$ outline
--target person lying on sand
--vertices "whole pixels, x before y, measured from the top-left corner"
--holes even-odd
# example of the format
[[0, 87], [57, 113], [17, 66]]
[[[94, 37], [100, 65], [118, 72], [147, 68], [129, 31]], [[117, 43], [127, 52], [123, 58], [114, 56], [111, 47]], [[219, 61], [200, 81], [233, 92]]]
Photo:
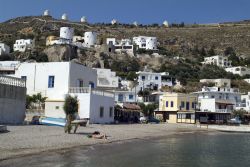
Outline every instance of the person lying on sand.
[[96, 131], [90, 135], [88, 135], [89, 138], [100, 139], [107, 139], [107, 138], [106, 134], [100, 134], [100, 132]]

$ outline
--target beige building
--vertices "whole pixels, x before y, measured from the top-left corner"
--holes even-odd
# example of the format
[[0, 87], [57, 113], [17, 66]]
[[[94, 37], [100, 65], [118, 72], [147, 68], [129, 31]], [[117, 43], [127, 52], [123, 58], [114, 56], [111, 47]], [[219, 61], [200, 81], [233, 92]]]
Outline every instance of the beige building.
[[197, 96], [193, 95], [178, 93], [165, 93], [164, 95], [160, 96], [159, 103], [159, 111], [155, 111], [155, 117], [169, 123], [195, 123], [195, 112], [197, 100]]

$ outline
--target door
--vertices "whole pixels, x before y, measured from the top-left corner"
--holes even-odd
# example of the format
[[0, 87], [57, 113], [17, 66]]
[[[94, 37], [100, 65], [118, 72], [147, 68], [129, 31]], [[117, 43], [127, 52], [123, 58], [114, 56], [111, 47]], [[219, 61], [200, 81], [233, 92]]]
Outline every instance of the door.
[[190, 105], [189, 102], [186, 102], [186, 110], [189, 110], [190, 109]]

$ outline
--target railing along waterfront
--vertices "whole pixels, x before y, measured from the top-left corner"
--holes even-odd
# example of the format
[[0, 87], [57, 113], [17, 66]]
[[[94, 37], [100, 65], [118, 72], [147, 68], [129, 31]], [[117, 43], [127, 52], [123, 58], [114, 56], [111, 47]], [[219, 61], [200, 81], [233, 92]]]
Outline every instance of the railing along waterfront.
[[70, 87], [69, 89], [69, 93], [90, 93], [96, 95], [111, 97], [114, 97], [114, 93], [112, 91], [108, 91], [99, 89], [95, 89], [88, 87]]

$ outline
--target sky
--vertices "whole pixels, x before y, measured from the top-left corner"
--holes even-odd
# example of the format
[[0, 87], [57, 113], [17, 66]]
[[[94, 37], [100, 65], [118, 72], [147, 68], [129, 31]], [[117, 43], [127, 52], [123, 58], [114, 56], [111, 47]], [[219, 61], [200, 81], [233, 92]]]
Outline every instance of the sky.
[[21, 16], [34, 16], [41, 15], [45, 9], [49, 10], [51, 15], [55, 18], [60, 18], [63, 13], [67, 13], [70, 20], [75, 21], [79, 21], [82, 16], [86, 16], [90, 23], [104, 22], [108, 23], [115, 18], [121, 23], [131, 23], [135, 21], [141, 24], [150, 24], [157, 23], [161, 24], [165, 19], [170, 23], [178, 23], [182, 22], [189, 23], [215, 23], [229, 21], [238, 21], [248, 19], [250, 19], [250, 0], [1, 0], [0, 11], [0, 22], [13, 18]]

